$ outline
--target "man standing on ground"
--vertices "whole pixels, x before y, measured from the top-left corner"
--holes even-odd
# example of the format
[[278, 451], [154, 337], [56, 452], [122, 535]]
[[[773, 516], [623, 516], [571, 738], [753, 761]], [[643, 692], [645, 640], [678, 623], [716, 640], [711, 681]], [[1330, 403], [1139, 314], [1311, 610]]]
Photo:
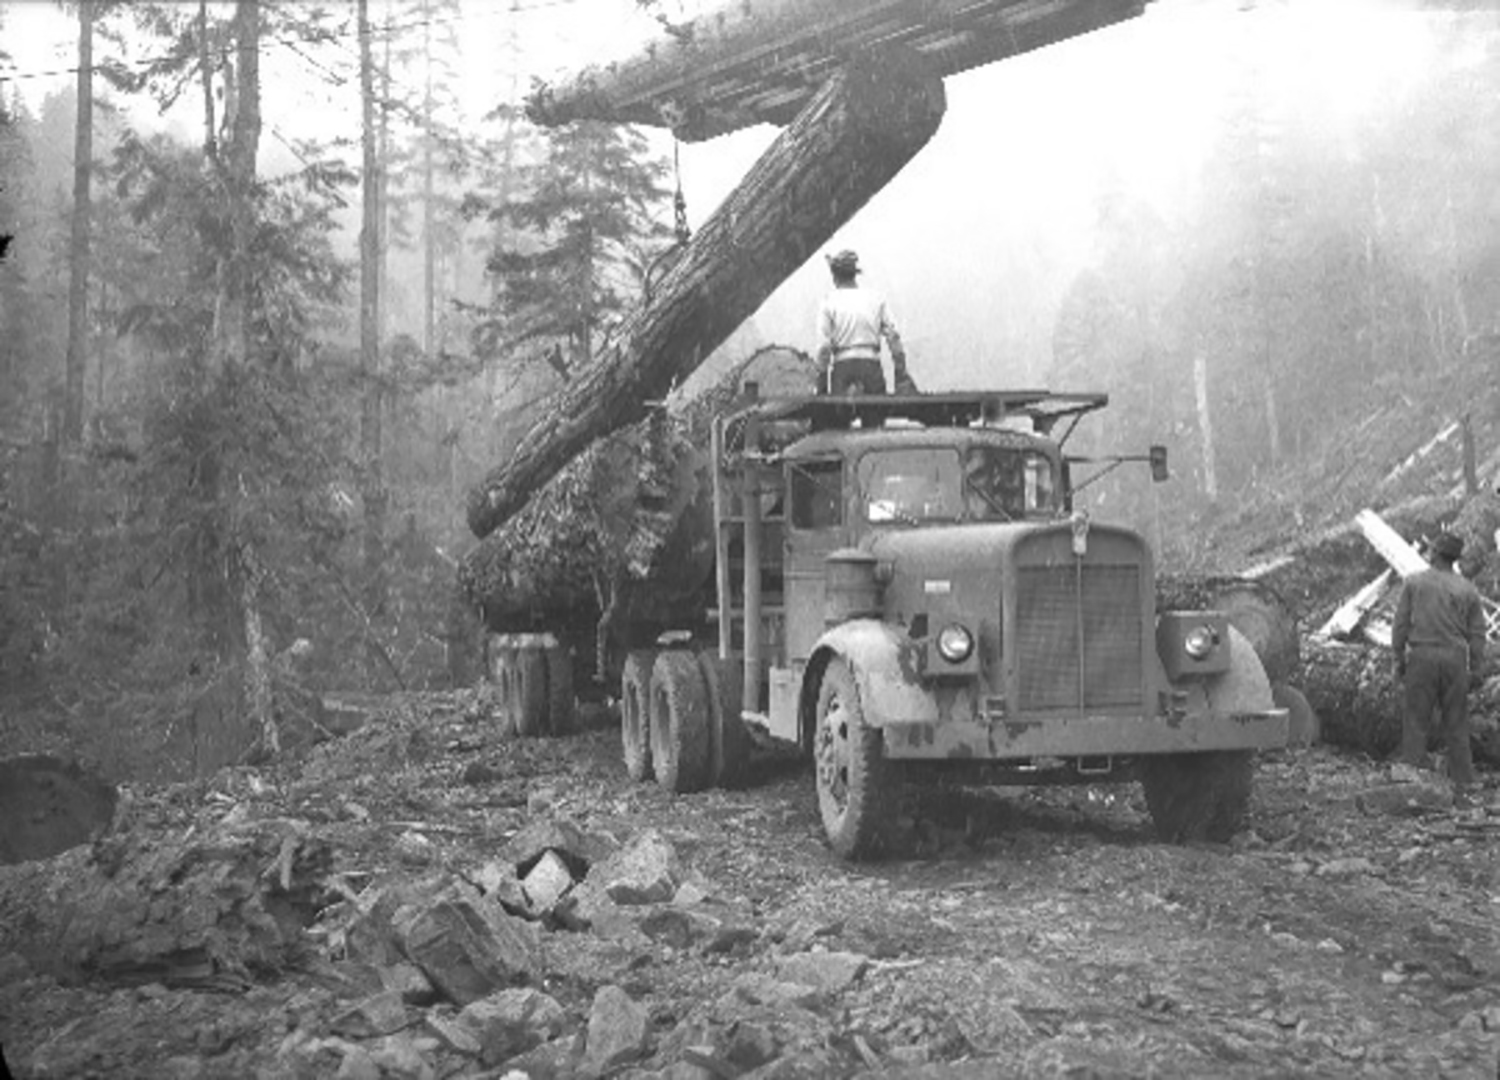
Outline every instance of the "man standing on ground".
[[[1456, 573], [1454, 565], [1463, 552], [1463, 539], [1446, 531], [1438, 536], [1431, 549], [1432, 566], [1406, 579], [1399, 598], [1392, 638], [1397, 675], [1404, 680], [1404, 704], [1402, 758], [1409, 766], [1426, 767], [1428, 734], [1435, 731], [1445, 744], [1450, 777], [1460, 798], [1465, 801], [1475, 779], [1471, 756], [1467, 693], [1480, 683], [1485, 643], [1485, 623], [1480, 595], [1474, 585]], [[1431, 726], [1435, 711], [1438, 725]]]
[[896, 393], [916, 393], [916, 388], [907, 371], [905, 352], [894, 319], [884, 301], [872, 291], [860, 288], [857, 279], [860, 272], [856, 252], [845, 250], [827, 258], [835, 287], [824, 300], [818, 315], [818, 360], [821, 391], [837, 396], [852, 394], [885, 394], [886, 384], [880, 358], [882, 338], [888, 345], [891, 355]]

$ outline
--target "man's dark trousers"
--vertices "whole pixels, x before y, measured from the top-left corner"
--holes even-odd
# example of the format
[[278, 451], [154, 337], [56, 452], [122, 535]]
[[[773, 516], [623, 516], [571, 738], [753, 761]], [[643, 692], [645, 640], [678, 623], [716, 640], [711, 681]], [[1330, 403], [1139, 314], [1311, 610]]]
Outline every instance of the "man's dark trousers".
[[[1474, 782], [1467, 708], [1469, 676], [1467, 650], [1427, 646], [1414, 646], [1409, 649], [1405, 677], [1405, 714], [1403, 720], [1402, 758], [1408, 764], [1418, 767], [1427, 766], [1427, 746], [1430, 733], [1439, 735], [1446, 747], [1449, 776], [1456, 785], [1465, 786]], [[1435, 713], [1437, 720], [1435, 729], [1432, 724]]]

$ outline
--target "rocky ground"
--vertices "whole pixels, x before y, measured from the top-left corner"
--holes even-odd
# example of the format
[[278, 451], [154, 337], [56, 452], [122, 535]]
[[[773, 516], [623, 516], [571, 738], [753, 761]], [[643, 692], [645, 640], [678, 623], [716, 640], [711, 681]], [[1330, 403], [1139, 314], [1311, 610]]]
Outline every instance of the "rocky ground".
[[224, 771], [199, 784], [125, 792], [112, 836], [47, 860], [0, 867], [0, 1043], [15, 1077], [673, 1077], [1029, 1077], [1496, 1076], [1500, 1015], [1500, 882], [1496, 876], [1500, 807], [1456, 810], [1442, 783], [1321, 747], [1261, 760], [1251, 830], [1230, 846], [1171, 847], [1155, 841], [1136, 787], [950, 792], [909, 799], [896, 852], [880, 864], [842, 865], [821, 842], [808, 766], [767, 759], [744, 789], [678, 797], [626, 780], [615, 733], [602, 725], [558, 740], [512, 740], [497, 733], [479, 694], [400, 698], [363, 730], [321, 747], [296, 769]]

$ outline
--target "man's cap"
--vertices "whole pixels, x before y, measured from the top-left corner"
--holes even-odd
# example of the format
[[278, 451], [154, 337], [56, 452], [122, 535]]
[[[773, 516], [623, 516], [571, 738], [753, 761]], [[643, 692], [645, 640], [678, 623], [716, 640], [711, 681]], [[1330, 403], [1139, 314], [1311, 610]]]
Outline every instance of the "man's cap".
[[1432, 544], [1432, 551], [1436, 556], [1450, 560], [1457, 560], [1462, 554], [1464, 546], [1464, 541], [1460, 536], [1446, 531], [1439, 534]]
[[832, 271], [846, 273], [860, 273], [857, 253], [850, 249], [845, 249], [835, 254], [826, 257]]

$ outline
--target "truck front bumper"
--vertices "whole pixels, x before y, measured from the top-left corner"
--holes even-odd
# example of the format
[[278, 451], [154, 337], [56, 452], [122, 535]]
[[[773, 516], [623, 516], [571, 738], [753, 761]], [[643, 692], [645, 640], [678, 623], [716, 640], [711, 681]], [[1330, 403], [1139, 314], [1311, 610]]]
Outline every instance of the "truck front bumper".
[[1080, 715], [1001, 718], [990, 720], [949, 718], [937, 721], [898, 722], [883, 724], [885, 757], [892, 759], [923, 760], [971, 759], [998, 760], [1056, 757], [1153, 754], [1225, 750], [1259, 750], [1285, 747], [1288, 740], [1288, 710], [1271, 709], [1258, 712], [1180, 716], [1134, 715]]

